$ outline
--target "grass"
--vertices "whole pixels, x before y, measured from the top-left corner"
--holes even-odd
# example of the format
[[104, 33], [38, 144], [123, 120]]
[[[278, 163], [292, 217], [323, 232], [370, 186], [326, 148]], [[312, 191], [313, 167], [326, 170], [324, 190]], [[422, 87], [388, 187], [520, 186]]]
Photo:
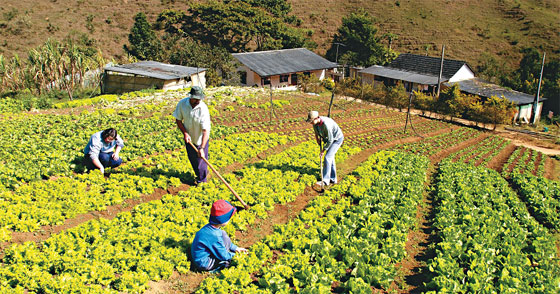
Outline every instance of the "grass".
[[[393, 33], [399, 36], [391, 45], [395, 51], [438, 56], [442, 45], [446, 44], [446, 56], [453, 59], [466, 60], [473, 68], [480, 64], [481, 53], [486, 52], [513, 67], [520, 61], [520, 48], [533, 47], [546, 52], [550, 58], [558, 58], [560, 54], [560, 2], [553, 0], [481, 0], [477, 1], [435, 0], [414, 1], [410, 0], [378, 0], [374, 1], [358, 0], [339, 1], [325, 0], [311, 0], [305, 1], [287, 0], [292, 6], [293, 13], [303, 20], [302, 27], [314, 30], [313, 40], [318, 43], [317, 53], [325, 53], [344, 16], [363, 7], [378, 20], [379, 34]], [[163, 1], [159, 0], [119, 1], [100, 0], [96, 1], [28, 1], [6, 0], [0, 9], [1, 22], [11, 30], [1, 30], [0, 54], [10, 57], [17, 53], [24, 57], [27, 50], [43, 43], [47, 37], [62, 39], [72, 29], [88, 34], [102, 50], [106, 56], [124, 60], [125, 56], [123, 49], [136, 13], [145, 12], [152, 23], [163, 9], [188, 10], [188, 4], [203, 1]]]

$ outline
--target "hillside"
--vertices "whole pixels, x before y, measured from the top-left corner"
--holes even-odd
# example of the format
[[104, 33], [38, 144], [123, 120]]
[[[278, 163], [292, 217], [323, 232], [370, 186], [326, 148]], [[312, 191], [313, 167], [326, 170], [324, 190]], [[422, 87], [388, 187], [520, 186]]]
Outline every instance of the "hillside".
[[[379, 36], [389, 32], [399, 36], [393, 43], [393, 48], [399, 52], [427, 53], [432, 56], [439, 55], [441, 44], [446, 44], [446, 57], [465, 60], [474, 67], [479, 64], [483, 53], [487, 53], [511, 65], [515, 65], [520, 58], [519, 49], [526, 47], [536, 47], [547, 52], [549, 58], [557, 58], [560, 54], [560, 2], [552, 0], [529, 1], [525, 0], [484, 0], [476, 1], [426, 0], [421, 2], [406, 0], [378, 0], [374, 1], [356, 0], [345, 1], [323, 0], [298, 1], [289, 0], [292, 4], [293, 13], [303, 20], [302, 27], [315, 29], [313, 38], [318, 44], [317, 53], [324, 53], [341, 22], [343, 16], [360, 8], [367, 10], [378, 20]], [[11, 57], [16, 53], [23, 57], [28, 49], [37, 46], [50, 37], [60, 39], [69, 34], [84, 33], [99, 46], [107, 57], [123, 58], [123, 44], [127, 43], [127, 36], [133, 23], [133, 15], [144, 11], [152, 22], [163, 9], [169, 8], [186, 10], [189, 4], [198, 1], [152, 0], [121, 0], [117, 2], [105, 0], [92, 1], [50, 0], [35, 1], [27, 0], [3, 0], [5, 4], [0, 7], [0, 54]]]

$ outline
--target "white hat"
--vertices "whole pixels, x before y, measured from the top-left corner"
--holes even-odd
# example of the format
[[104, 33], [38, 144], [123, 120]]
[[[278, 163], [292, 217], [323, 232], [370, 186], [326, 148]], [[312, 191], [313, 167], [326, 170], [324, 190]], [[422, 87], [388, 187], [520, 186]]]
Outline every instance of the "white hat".
[[310, 122], [316, 118], [319, 117], [319, 113], [316, 111], [310, 111], [308, 115], [308, 117], [306, 121], [309, 122]]

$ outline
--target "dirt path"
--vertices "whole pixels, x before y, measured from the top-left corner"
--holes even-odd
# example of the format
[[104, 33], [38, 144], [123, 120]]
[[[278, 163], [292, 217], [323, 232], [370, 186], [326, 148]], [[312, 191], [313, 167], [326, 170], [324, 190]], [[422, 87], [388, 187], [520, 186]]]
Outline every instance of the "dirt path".
[[420, 292], [424, 290], [424, 283], [428, 283], [431, 277], [428, 272], [427, 265], [427, 261], [431, 259], [435, 256], [435, 252], [428, 246], [434, 242], [433, 227], [433, 211], [432, 203], [433, 195], [431, 195], [428, 188], [433, 185], [435, 178], [435, 167], [431, 166], [428, 170], [427, 175], [426, 187], [422, 201], [418, 206], [416, 216], [417, 223], [415, 229], [410, 231], [407, 238], [406, 248], [407, 256], [403, 261], [396, 265], [398, 273], [394, 283], [388, 292], [393, 290], [397, 293], [403, 293]]

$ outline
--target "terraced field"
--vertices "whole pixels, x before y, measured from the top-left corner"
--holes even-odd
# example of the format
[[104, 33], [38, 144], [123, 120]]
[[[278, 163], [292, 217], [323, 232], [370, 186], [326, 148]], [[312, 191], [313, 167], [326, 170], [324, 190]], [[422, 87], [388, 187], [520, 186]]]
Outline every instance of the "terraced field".
[[[404, 128], [406, 113], [368, 104], [336, 99], [331, 116], [342, 127], [346, 140], [336, 157], [340, 183], [322, 193], [312, 189], [319, 176], [319, 150], [310, 125], [303, 120], [311, 108], [327, 114], [329, 98], [294, 92], [274, 92], [271, 105], [270, 93], [251, 88], [220, 87], [206, 90], [213, 120], [209, 160], [251, 208], [245, 210], [216, 176], [205, 186], [192, 186], [194, 176], [171, 112], [186, 92], [142, 92], [103, 98], [79, 106], [67, 104], [43, 113], [3, 113], [0, 120], [0, 163], [0, 293], [239, 293], [516, 292], [555, 293], [560, 291], [559, 247], [560, 191], [559, 179], [552, 179], [553, 159], [539, 152], [515, 145], [491, 132], [413, 116], [414, 131]], [[206, 223], [211, 204], [218, 199], [227, 199], [240, 209], [226, 229], [237, 245], [248, 248], [251, 253], [235, 257], [233, 267], [214, 275], [191, 270], [190, 245], [196, 231]], [[105, 175], [83, 172], [81, 151], [94, 131], [112, 126], [125, 140], [124, 165]]]

